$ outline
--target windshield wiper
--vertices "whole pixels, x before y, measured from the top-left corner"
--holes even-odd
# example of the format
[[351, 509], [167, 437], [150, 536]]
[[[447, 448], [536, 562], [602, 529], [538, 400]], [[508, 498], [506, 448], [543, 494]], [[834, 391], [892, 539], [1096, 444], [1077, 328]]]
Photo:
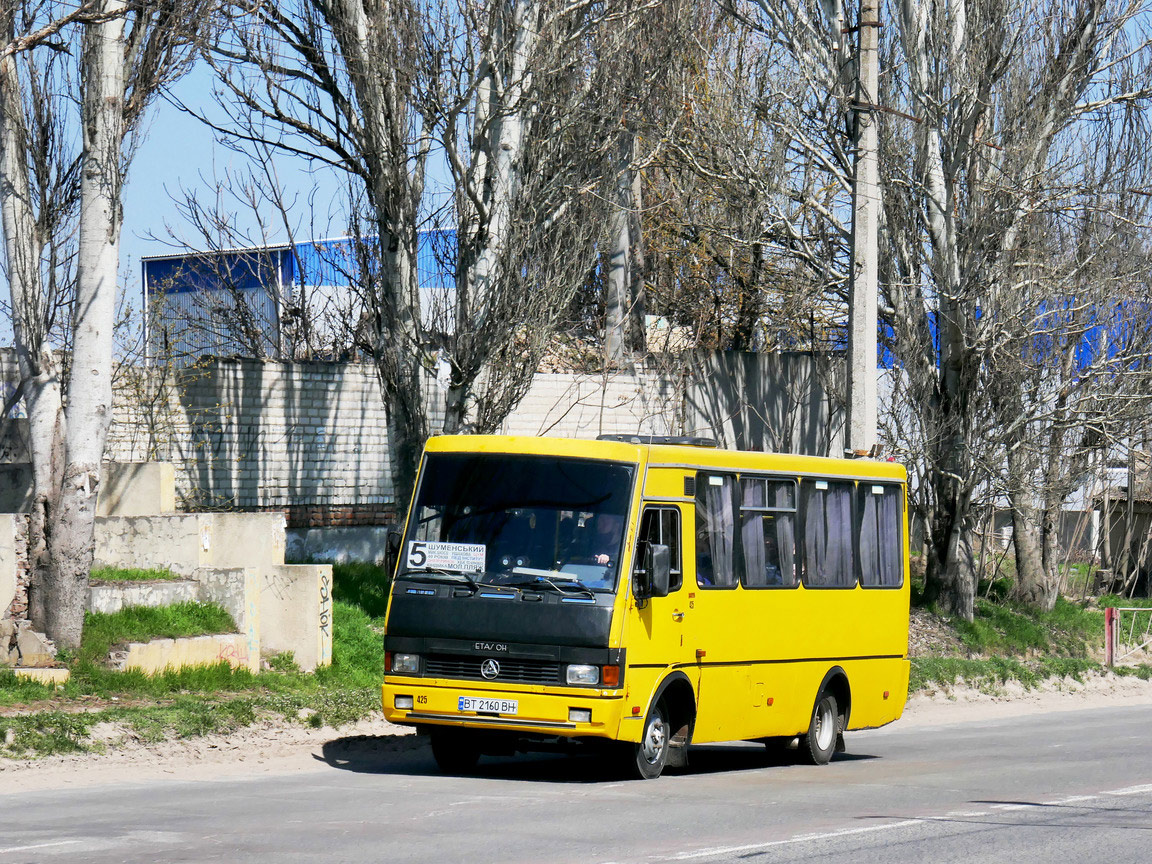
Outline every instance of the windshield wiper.
[[566, 578], [555, 580], [552, 577], [540, 574], [534, 574], [529, 578], [522, 579], [506, 583], [511, 587], [538, 587], [546, 585], [563, 595], [586, 594], [595, 599], [595, 592], [577, 578]]
[[[397, 578], [413, 581], [422, 581], [437, 582], [441, 579], [431, 577], [448, 577], [456, 581], [463, 581], [474, 591], [478, 591], [481, 583], [477, 582], [472, 576], [464, 572], [450, 571], [433, 568], [403, 570]], [[425, 578], [413, 578], [413, 576]]]

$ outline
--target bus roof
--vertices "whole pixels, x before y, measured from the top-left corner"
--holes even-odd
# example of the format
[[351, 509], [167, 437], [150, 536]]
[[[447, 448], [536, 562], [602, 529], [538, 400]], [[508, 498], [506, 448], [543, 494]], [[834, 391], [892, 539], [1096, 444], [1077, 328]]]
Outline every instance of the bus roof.
[[651, 444], [617, 440], [597, 440], [551, 437], [483, 435], [448, 435], [429, 438], [426, 445], [427, 452], [462, 452], [519, 454], [612, 460], [656, 467], [660, 465], [738, 471], [767, 471], [784, 474], [807, 474], [853, 478], [893, 479], [906, 482], [906, 470], [902, 464], [865, 458], [845, 459], [771, 452], [726, 450], [712, 447], [677, 444]]

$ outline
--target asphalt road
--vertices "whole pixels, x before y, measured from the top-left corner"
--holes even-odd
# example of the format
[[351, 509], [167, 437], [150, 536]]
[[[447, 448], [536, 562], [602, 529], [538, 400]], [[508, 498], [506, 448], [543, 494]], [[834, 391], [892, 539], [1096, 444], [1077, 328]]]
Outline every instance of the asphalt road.
[[603, 765], [590, 758], [528, 757], [484, 760], [474, 777], [446, 777], [437, 773], [429, 749], [415, 738], [338, 739], [323, 747], [313, 769], [275, 776], [190, 782], [174, 780], [24, 794], [8, 785], [0, 793], [0, 862], [389, 862], [730, 862], [831, 861], [950, 864], [1107, 861], [1111, 864], [1152, 861], [1152, 707], [1076, 711], [933, 727], [891, 727], [848, 736], [848, 752], [819, 768], [801, 765], [792, 756], [770, 758], [760, 746], [743, 744], [693, 748], [689, 769], [651, 782], [605, 780]]

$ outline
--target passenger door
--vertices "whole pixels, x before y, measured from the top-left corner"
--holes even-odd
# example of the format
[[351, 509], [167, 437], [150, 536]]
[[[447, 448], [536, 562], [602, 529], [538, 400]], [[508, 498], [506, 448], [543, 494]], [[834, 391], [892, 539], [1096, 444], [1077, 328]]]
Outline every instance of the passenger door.
[[[639, 689], [629, 689], [631, 699], [647, 698], [648, 693], [638, 691], [656, 686], [672, 666], [682, 668], [695, 686], [697, 682], [697, 670], [695, 664], [695, 643], [690, 634], [693, 626], [692, 605], [689, 595], [695, 593], [695, 585], [685, 585], [684, 572], [683, 512], [679, 506], [672, 504], [651, 504], [643, 508], [633, 559], [632, 594], [627, 641], [627, 663]], [[644, 549], [649, 542], [669, 546], [671, 563], [670, 589], [668, 596], [637, 599], [636, 587], [644, 565]]]

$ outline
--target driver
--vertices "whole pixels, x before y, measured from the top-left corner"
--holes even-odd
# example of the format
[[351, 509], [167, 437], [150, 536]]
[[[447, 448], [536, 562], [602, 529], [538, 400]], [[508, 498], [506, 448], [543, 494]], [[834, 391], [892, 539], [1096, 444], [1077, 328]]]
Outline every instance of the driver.
[[574, 558], [586, 558], [600, 565], [608, 565], [620, 549], [624, 517], [616, 514], [602, 513], [587, 520], [575, 539], [571, 551]]

